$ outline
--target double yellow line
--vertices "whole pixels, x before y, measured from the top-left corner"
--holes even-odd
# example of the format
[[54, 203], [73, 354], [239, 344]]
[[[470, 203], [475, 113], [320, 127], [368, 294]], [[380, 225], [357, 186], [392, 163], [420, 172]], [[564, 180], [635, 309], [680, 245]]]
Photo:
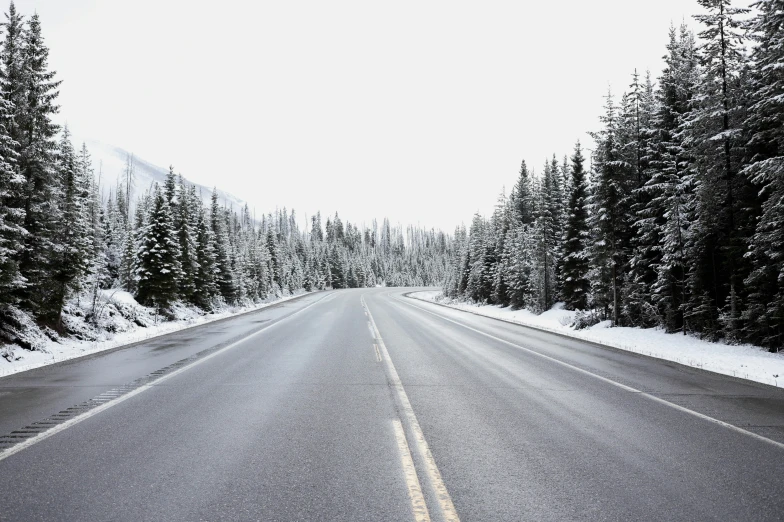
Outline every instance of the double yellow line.
[[400, 418], [393, 421], [394, 429], [415, 520], [419, 522], [429, 522], [431, 518], [416, 470], [410, 448], [414, 449], [420, 461], [424, 463], [424, 478], [436, 498], [441, 517], [445, 522], [459, 522], [459, 518], [423, 433], [404, 388], [371, 313], [363, 297], [360, 298], [375, 342], [374, 347], [384, 365], [386, 376], [394, 395]]

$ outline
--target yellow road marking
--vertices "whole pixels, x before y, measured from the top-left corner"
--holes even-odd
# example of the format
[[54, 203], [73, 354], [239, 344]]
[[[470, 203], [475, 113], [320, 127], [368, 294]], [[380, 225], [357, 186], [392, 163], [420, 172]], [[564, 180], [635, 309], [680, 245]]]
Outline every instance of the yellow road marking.
[[406, 423], [409, 429], [414, 434], [413, 446], [425, 464], [426, 475], [430, 485], [438, 501], [442, 517], [445, 522], [459, 522], [459, 518], [448, 491], [436, 464], [401, 381], [370, 311], [362, 297], [362, 304], [368, 315], [375, 339], [387, 371], [387, 376], [395, 393], [402, 416], [402, 421]]
[[424, 498], [414, 465], [410, 451], [400, 419], [394, 419], [393, 423], [395, 435], [399, 451], [414, 516], [414, 519], [418, 522], [430, 522], [430, 516]]

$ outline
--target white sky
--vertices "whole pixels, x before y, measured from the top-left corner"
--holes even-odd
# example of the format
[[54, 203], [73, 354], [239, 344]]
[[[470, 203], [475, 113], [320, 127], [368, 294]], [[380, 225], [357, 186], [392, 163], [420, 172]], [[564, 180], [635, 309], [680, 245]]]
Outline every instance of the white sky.
[[489, 212], [503, 186], [512, 187], [522, 158], [539, 171], [547, 156], [570, 154], [576, 139], [588, 142], [587, 131], [595, 130], [608, 84], [618, 94], [628, 87], [633, 70], [659, 72], [671, 21], [677, 24], [699, 10], [696, 0], [486, 1], [265, 1], [224, 0], [220, 2], [144, 0], [18, 0], [15, 5], [24, 15], [38, 10], [50, 53], [50, 64], [63, 82], [60, 95], [61, 115], [76, 135], [117, 145], [163, 167], [171, 164], [191, 180], [230, 191], [265, 212], [278, 206], [296, 209], [299, 215], [339, 211], [342, 219], [360, 223], [387, 216], [393, 221], [439, 227], [451, 232], [456, 224], [469, 221], [474, 211]]

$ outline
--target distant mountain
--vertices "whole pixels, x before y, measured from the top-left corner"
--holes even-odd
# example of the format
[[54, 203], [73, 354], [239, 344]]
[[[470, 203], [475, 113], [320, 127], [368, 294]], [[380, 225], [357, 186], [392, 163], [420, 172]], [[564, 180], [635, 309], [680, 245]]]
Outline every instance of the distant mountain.
[[[80, 143], [84, 141], [92, 158], [92, 162], [96, 177], [101, 175], [101, 183], [104, 193], [114, 189], [117, 185], [118, 180], [124, 180], [127, 161], [132, 153], [119, 147], [107, 144], [99, 141], [86, 139], [75, 143]], [[156, 182], [162, 185], [168, 173], [168, 169], [153, 164], [134, 154], [133, 159], [134, 177], [134, 194], [138, 195], [149, 189]], [[246, 202], [218, 188], [219, 201], [224, 205], [239, 210]], [[188, 181], [192, 185], [196, 186], [197, 192], [201, 192], [202, 199], [206, 202], [210, 201], [213, 188], [201, 185]]]

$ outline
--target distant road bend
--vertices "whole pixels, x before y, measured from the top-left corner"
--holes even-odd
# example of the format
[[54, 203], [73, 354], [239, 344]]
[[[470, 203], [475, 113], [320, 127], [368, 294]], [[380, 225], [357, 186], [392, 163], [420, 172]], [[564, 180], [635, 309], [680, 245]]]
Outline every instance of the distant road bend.
[[461, 312], [406, 297], [407, 290], [378, 288], [315, 293], [255, 312], [150, 340], [133, 346], [0, 378], [0, 521], [71, 520], [256, 520], [457, 521], [550, 520], [782, 520], [784, 511], [784, 391]]

